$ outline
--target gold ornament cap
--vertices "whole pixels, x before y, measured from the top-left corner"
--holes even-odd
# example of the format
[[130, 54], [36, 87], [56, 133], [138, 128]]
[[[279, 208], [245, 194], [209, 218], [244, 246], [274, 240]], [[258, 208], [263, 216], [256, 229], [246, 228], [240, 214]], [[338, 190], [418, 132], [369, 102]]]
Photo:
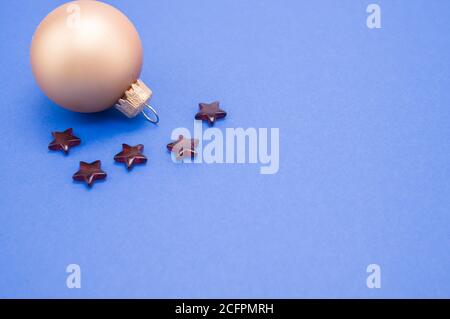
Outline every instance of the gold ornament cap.
[[121, 99], [119, 99], [118, 103], [115, 105], [117, 109], [127, 116], [127, 117], [132, 118], [136, 116], [143, 111], [144, 107], [151, 98], [152, 97], [152, 93], [151, 89], [146, 86], [141, 80], [137, 80], [137, 82], [133, 83], [130, 88], [126, 91]]
[[[157, 123], [159, 122], [159, 117], [157, 113], [153, 107], [148, 104], [148, 102], [151, 98], [153, 94], [150, 88], [146, 86], [144, 82], [139, 79], [124, 93], [121, 99], [120, 98], [115, 107], [129, 118], [134, 118], [141, 112], [150, 122]], [[144, 109], [146, 107], [151, 110], [154, 116], [149, 116]]]

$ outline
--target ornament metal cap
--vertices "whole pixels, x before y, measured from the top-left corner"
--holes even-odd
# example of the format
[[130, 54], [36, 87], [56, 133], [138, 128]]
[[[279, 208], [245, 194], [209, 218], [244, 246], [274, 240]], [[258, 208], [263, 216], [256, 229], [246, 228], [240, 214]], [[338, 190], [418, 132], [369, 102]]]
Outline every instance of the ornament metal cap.
[[[159, 116], [156, 110], [150, 105], [148, 103], [152, 96], [152, 91], [139, 78], [124, 94], [121, 99], [120, 98], [115, 107], [129, 118], [134, 118], [141, 112], [147, 120], [155, 124], [159, 123]], [[150, 116], [145, 109], [145, 108], [149, 109], [153, 113]]]

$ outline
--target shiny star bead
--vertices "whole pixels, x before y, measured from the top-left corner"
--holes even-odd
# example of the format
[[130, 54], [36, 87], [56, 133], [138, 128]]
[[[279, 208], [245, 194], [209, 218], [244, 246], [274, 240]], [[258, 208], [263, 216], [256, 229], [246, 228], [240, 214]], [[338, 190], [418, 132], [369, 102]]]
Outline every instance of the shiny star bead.
[[125, 163], [128, 169], [130, 169], [136, 164], [142, 164], [147, 162], [147, 158], [142, 154], [144, 147], [144, 145], [140, 144], [136, 146], [130, 146], [126, 144], [122, 144], [122, 152], [118, 153], [114, 158], [115, 161], [121, 163]]
[[88, 186], [92, 186], [95, 181], [98, 180], [105, 179], [107, 176], [106, 172], [104, 172], [101, 168], [101, 162], [102, 161], [98, 160], [92, 163], [88, 163], [81, 161], [80, 164], [80, 168], [78, 172], [77, 172], [73, 175], [73, 179], [77, 181], [81, 181], [86, 182]]
[[176, 158], [177, 160], [181, 160], [186, 158], [190, 158], [193, 159], [197, 154], [197, 152], [195, 148], [198, 146], [199, 141], [196, 139], [187, 139], [182, 135], [180, 135], [178, 140], [167, 145], [167, 149], [171, 152], [175, 153]]
[[61, 150], [68, 154], [70, 148], [74, 146], [80, 145], [81, 141], [79, 138], [73, 135], [73, 130], [74, 129], [70, 128], [62, 132], [52, 132], [52, 137], [53, 135], [54, 139], [49, 145], [47, 149], [56, 151]]
[[209, 125], [213, 125], [217, 119], [221, 119], [226, 117], [227, 113], [221, 109], [220, 109], [218, 101], [216, 101], [210, 104], [204, 103], [200, 103], [199, 106], [199, 112], [196, 114], [195, 119], [197, 120], [208, 121]]

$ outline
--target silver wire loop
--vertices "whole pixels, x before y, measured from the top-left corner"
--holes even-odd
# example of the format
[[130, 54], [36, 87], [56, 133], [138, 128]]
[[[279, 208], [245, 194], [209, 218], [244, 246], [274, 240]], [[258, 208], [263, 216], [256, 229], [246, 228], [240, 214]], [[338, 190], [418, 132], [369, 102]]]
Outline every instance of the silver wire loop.
[[157, 111], [150, 105], [146, 103], [145, 106], [146, 108], [150, 109], [150, 111], [154, 114], [150, 116], [145, 110], [144, 108], [142, 111], [142, 113], [147, 120], [154, 124], [155, 124], [159, 123], [160, 119]]

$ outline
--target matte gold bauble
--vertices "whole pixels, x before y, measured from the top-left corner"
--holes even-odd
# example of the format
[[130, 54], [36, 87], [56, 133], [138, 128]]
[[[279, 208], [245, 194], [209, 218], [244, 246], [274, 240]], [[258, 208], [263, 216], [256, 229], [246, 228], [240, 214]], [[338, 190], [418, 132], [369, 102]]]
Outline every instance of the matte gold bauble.
[[142, 67], [143, 57], [142, 45], [138, 32], [128, 18], [121, 12], [115, 8], [100, 1], [86, 0], [80, 0], [67, 3], [59, 7], [46, 16], [37, 29], [33, 37], [31, 48], [31, 62], [33, 73], [39, 85], [46, 95], [57, 104], [64, 108], [77, 112], [89, 113], [102, 111], [115, 105], [121, 111], [129, 117], [133, 117], [140, 113], [146, 105], [157, 115], [147, 103], [152, 95], [151, 90], [139, 79]]

